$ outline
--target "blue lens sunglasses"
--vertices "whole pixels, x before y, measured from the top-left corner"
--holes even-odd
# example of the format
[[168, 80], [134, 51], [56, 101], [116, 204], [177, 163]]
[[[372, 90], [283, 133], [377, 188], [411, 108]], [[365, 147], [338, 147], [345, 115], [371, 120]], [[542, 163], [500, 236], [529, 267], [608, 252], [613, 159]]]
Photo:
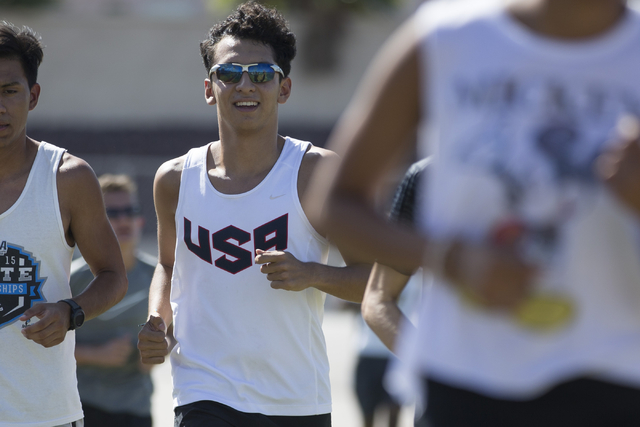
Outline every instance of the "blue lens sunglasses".
[[276, 72], [281, 74], [282, 78], [285, 78], [284, 73], [278, 65], [267, 63], [239, 64], [237, 63], [226, 63], [222, 64], [216, 64], [210, 69], [209, 78], [215, 72], [217, 78], [224, 83], [237, 83], [241, 80], [243, 72], [247, 72], [251, 82], [254, 83], [264, 83], [273, 80]]

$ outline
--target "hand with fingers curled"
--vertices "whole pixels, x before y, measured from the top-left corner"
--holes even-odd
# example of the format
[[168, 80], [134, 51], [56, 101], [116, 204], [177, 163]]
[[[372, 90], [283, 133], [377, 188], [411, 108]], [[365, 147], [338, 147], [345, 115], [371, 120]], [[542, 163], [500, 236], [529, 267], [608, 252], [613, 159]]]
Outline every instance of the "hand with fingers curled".
[[640, 121], [637, 117], [625, 116], [619, 120], [617, 127], [617, 137], [596, 160], [596, 173], [623, 204], [632, 209], [636, 214], [640, 216]]
[[317, 276], [315, 272], [315, 263], [302, 262], [290, 253], [283, 251], [264, 251], [257, 248], [255, 260], [256, 264], [261, 264], [260, 270], [267, 278], [271, 283], [272, 289], [281, 289], [289, 291], [301, 291], [312, 286]]
[[[25, 322], [22, 331], [23, 336], [46, 348], [49, 348], [58, 345], [63, 342], [69, 329], [70, 319], [70, 306], [63, 302], [55, 303], [43, 303], [37, 304], [25, 311], [19, 320]], [[30, 320], [34, 317], [38, 318], [38, 321], [30, 324]]]
[[458, 289], [471, 301], [490, 309], [505, 310], [515, 310], [525, 301], [532, 291], [534, 281], [538, 268], [526, 262], [512, 248], [503, 248], [488, 244], [483, 245], [470, 243], [456, 242], [449, 248], [442, 274], [447, 281]]
[[159, 315], [151, 314], [148, 320], [138, 334], [138, 347], [143, 364], [161, 364], [165, 361], [165, 357], [169, 354], [170, 348], [167, 333], [167, 328], [163, 320]]

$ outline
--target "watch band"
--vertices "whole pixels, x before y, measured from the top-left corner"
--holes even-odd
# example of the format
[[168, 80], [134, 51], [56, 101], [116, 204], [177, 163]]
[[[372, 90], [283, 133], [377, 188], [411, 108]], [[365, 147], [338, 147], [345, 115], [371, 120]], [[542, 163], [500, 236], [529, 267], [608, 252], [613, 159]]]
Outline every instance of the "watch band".
[[82, 309], [76, 302], [71, 299], [64, 299], [57, 302], [63, 302], [67, 304], [71, 307], [70, 316], [69, 330], [74, 330], [78, 327], [82, 325], [82, 322], [78, 325], [76, 322], [76, 313], [81, 312], [84, 316], [84, 313]]

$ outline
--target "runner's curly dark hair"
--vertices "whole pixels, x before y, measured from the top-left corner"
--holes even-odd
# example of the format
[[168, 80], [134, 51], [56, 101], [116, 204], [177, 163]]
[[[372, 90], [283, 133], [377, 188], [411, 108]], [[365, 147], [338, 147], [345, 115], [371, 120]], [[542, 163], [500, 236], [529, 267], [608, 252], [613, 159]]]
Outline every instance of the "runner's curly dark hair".
[[209, 31], [208, 37], [200, 43], [200, 51], [208, 74], [211, 67], [216, 64], [215, 59], [215, 48], [222, 38], [226, 36], [256, 41], [271, 47], [274, 53], [276, 64], [283, 70], [285, 77], [289, 75], [291, 68], [291, 62], [296, 54], [296, 39], [283, 15], [275, 9], [266, 7], [254, 1], [241, 4], [229, 17], [212, 27]]
[[37, 83], [38, 70], [43, 58], [43, 46], [39, 35], [29, 27], [25, 27], [19, 28], [8, 22], [4, 21], [0, 21], [0, 58], [13, 59], [19, 60], [21, 64], [30, 89]]

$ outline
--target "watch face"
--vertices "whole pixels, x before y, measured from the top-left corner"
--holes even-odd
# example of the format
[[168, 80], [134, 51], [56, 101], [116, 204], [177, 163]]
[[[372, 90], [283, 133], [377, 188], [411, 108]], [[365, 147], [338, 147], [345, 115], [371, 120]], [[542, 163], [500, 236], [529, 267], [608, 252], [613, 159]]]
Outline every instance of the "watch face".
[[74, 323], [76, 328], [77, 328], [83, 325], [85, 319], [85, 315], [83, 311], [81, 309], [74, 313]]

